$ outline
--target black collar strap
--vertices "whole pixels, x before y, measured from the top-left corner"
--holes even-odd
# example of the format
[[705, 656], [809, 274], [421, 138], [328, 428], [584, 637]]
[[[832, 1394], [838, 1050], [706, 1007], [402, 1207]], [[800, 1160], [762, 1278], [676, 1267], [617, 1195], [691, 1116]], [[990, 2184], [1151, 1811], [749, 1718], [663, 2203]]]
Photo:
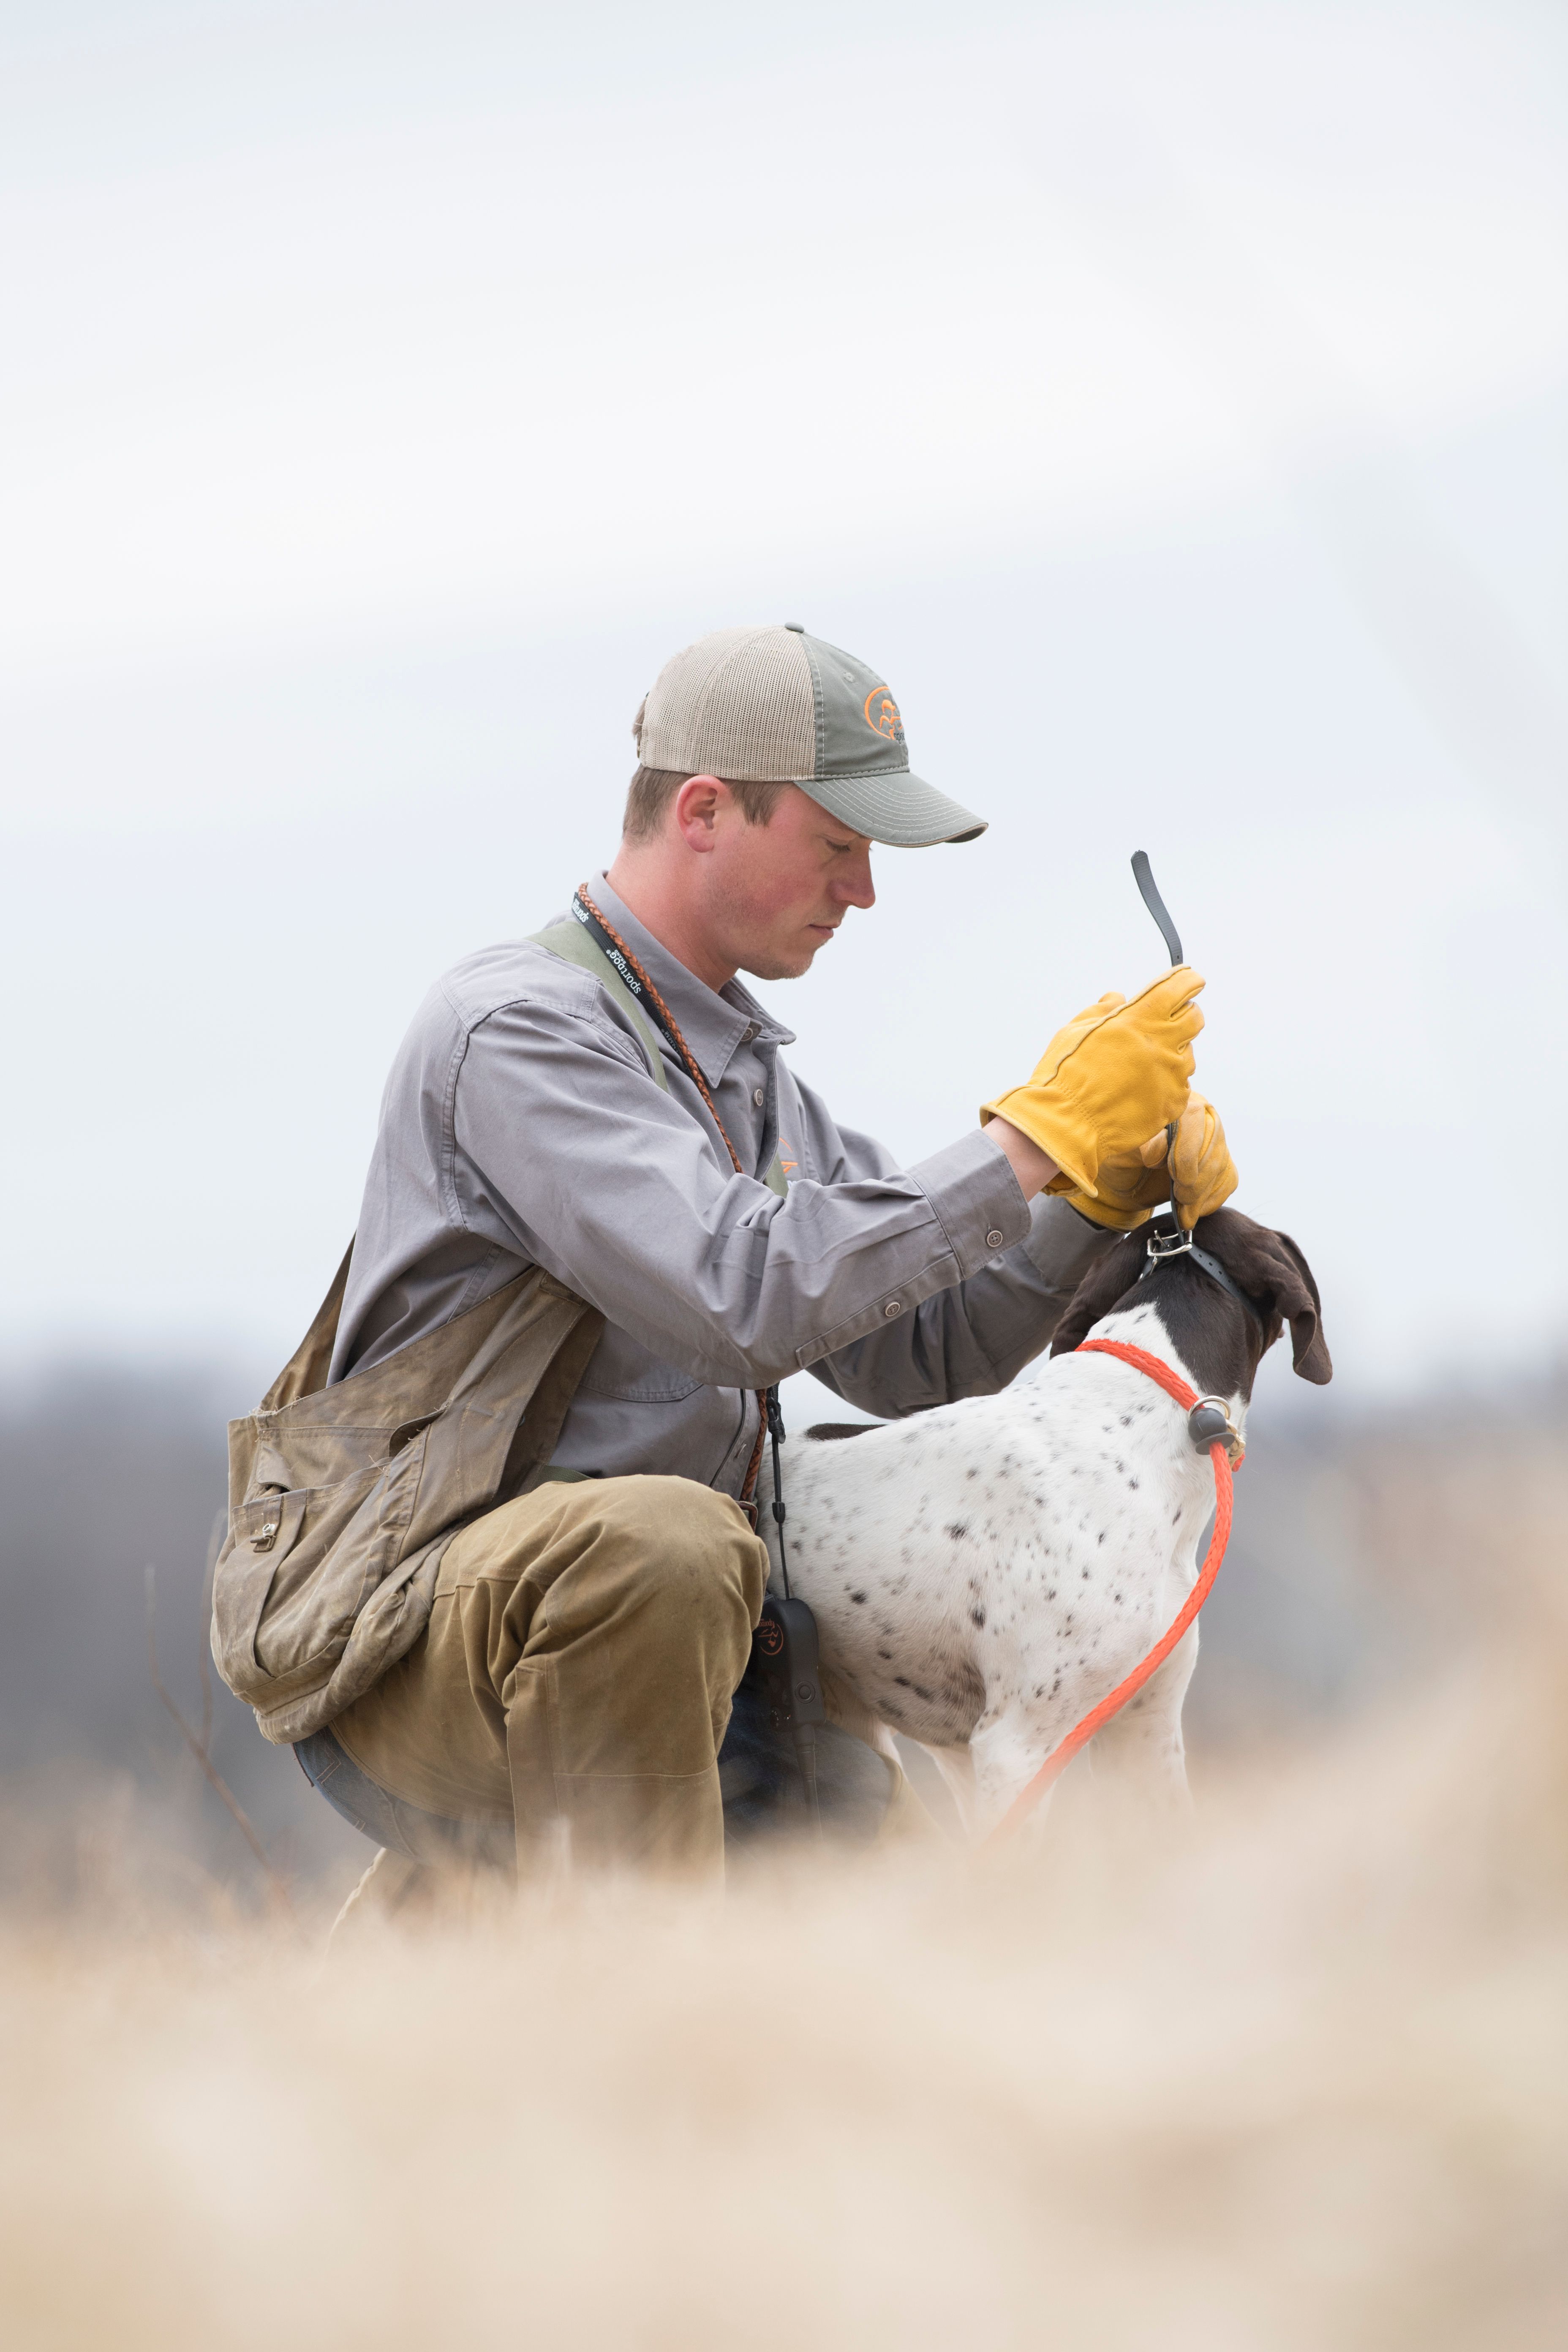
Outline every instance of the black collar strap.
[[1139, 1278], [1140, 1282], [1158, 1266], [1178, 1257], [1187, 1257], [1196, 1264], [1205, 1274], [1240, 1303], [1262, 1331], [1267, 1332], [1267, 1320], [1251, 1298], [1243, 1291], [1217, 1259], [1191, 1240], [1168, 1234], [1151, 1234], [1147, 1242], [1146, 1263]]

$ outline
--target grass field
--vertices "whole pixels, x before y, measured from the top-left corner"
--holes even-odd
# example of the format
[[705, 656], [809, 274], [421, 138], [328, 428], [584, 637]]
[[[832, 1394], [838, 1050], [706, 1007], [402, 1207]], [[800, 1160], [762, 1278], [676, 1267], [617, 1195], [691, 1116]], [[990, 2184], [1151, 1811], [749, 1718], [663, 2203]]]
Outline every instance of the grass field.
[[13, 1907], [0, 1946], [5, 2017], [0, 2313], [8, 2347], [438, 2347], [499, 2341], [578, 2347], [1189, 2346], [1213, 2351], [1560, 2347], [1568, 2313], [1568, 1671], [1552, 1578], [1521, 1571], [1504, 1633], [1489, 1654], [1291, 1752], [1236, 1754], [1176, 1832], [1115, 1817], [1089, 1779], [1059, 1808], [1043, 1852], [999, 1864], [945, 1849], [826, 1869], [800, 1854], [713, 1901], [580, 1883], [399, 1929], [366, 1924], [323, 1953], [328, 1898], [302, 1889], [295, 1922], [241, 1915], [213, 1890], [151, 1898], [127, 1822], [85, 1832], [71, 1903]]

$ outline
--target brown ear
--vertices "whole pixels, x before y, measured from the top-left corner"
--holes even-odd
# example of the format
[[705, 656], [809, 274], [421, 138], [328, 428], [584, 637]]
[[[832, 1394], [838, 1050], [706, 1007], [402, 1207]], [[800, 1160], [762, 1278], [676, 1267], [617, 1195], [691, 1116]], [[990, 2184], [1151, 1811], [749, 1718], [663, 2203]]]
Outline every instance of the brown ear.
[[1144, 1268], [1144, 1234], [1123, 1235], [1094, 1261], [1071, 1298], [1053, 1337], [1050, 1350], [1052, 1356], [1075, 1350], [1095, 1323], [1110, 1312], [1139, 1279]]
[[1331, 1356], [1321, 1328], [1321, 1300], [1315, 1279], [1301, 1250], [1289, 1235], [1262, 1226], [1237, 1211], [1224, 1210], [1200, 1220], [1194, 1237], [1215, 1255], [1240, 1287], [1263, 1309], [1268, 1326], [1266, 1347], [1272, 1345], [1287, 1320], [1290, 1324], [1294, 1371], [1314, 1384], [1326, 1384], [1333, 1375]]

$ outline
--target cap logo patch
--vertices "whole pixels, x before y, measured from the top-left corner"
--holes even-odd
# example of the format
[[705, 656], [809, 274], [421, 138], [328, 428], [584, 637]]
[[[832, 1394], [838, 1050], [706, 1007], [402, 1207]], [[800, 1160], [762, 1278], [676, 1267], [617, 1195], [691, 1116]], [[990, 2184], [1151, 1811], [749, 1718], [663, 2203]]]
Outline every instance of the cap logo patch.
[[868, 697], [865, 705], [866, 721], [872, 730], [889, 740], [901, 743], [905, 740], [900, 714], [896, 701], [885, 686], [877, 686]]

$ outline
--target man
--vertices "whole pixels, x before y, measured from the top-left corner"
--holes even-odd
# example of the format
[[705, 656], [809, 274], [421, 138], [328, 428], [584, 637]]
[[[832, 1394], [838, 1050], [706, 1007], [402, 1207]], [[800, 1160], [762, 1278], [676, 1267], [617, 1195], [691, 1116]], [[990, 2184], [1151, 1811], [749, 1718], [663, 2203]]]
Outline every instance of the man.
[[792, 625], [716, 631], [667, 664], [634, 723], [638, 753], [618, 856], [548, 931], [467, 958], [427, 997], [393, 1066], [333, 1344], [328, 1389], [420, 1348], [531, 1266], [604, 1320], [548, 1456], [511, 1497], [468, 1515], [443, 1545], [418, 1638], [299, 1750], [310, 1776], [352, 1819], [416, 1853], [450, 1822], [512, 1837], [524, 1872], [565, 1844], [579, 1862], [626, 1860], [701, 1874], [720, 1867], [723, 1831], [717, 1758], [768, 1577], [749, 1506], [761, 1450], [760, 1391], [803, 1367], [855, 1406], [892, 1417], [1001, 1388], [1042, 1349], [1094, 1254], [1173, 1194], [1186, 1223], [1221, 1203], [1236, 1181], [1216, 1118], [1189, 1089], [1201, 978], [1181, 966], [1131, 1002], [1110, 994], [1059, 1032], [1031, 1081], [987, 1105], [981, 1126], [910, 1170], [834, 1117], [782, 1058], [793, 1037], [738, 980], [800, 976], [852, 909], [872, 908], [872, 843], [910, 847], [973, 840], [984, 824], [912, 773], [896, 702], [878, 672]]

